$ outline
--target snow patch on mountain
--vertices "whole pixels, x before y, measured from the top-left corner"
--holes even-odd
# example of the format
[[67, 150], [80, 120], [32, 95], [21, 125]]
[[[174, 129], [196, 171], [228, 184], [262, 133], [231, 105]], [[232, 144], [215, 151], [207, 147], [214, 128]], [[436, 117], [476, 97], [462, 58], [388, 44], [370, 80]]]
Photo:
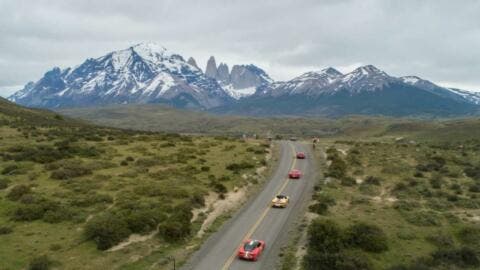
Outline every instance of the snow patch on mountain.
[[232, 84], [228, 84], [230, 85], [223, 86], [223, 88], [226, 92], [229, 95], [233, 98], [237, 100], [250, 96], [255, 94], [257, 88], [254, 86], [241, 89], [235, 89]]

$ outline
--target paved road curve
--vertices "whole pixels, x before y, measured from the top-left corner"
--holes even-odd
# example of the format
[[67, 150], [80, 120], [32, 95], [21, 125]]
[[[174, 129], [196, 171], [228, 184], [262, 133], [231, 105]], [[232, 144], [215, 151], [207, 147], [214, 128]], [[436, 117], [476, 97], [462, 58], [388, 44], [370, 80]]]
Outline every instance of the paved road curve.
[[[279, 241], [286, 234], [287, 224], [298, 212], [306, 200], [314, 181], [312, 163], [312, 157], [307, 146], [296, 142], [280, 142], [280, 159], [277, 169], [258, 196], [248, 202], [216, 233], [211, 236], [184, 266], [182, 270], [208, 270], [273, 269], [274, 261], [277, 257]], [[266, 249], [256, 263], [237, 259], [236, 252], [243, 240], [248, 238], [257, 239], [266, 241]], [[270, 202], [273, 197], [280, 193], [290, 196], [291, 200], [289, 206], [284, 209], [270, 208]], [[288, 180], [287, 175], [292, 168], [299, 169], [306, 174], [299, 180]], [[298, 151], [307, 152], [307, 159], [297, 161], [294, 154]]]

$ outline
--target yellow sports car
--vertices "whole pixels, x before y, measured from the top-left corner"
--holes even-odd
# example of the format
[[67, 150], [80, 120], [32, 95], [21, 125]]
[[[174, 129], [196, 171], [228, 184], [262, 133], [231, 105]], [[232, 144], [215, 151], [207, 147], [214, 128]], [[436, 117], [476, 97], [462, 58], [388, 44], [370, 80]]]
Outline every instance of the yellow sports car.
[[289, 197], [284, 195], [277, 195], [272, 201], [272, 207], [276, 207], [283, 208], [287, 207], [287, 206], [289, 202]]

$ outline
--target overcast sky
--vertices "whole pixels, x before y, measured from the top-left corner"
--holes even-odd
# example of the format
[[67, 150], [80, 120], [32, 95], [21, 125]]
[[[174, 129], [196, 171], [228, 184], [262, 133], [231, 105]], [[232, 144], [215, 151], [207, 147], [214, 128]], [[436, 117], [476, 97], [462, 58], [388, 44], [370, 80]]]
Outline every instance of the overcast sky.
[[373, 64], [394, 76], [417, 75], [446, 86], [454, 86], [480, 91], [480, 1], [470, 0], [454, 1], [444, 0], [419, 1], [357, 0], [268, 1], [254, 0], [163, 1], [137, 0], [81, 0], [0, 0], [0, 95], [6, 96], [29, 81], [36, 81], [48, 70], [55, 66], [64, 67], [79, 65], [87, 58], [101, 56], [111, 51], [124, 48], [143, 41], [153, 41], [161, 44], [171, 51], [179, 53], [186, 58], [192, 55], [203, 69], [209, 55], [215, 55], [217, 62], [225, 62], [230, 65], [252, 63], [264, 69], [276, 80], [287, 80], [306, 71], [332, 66], [344, 72], [364, 64]]

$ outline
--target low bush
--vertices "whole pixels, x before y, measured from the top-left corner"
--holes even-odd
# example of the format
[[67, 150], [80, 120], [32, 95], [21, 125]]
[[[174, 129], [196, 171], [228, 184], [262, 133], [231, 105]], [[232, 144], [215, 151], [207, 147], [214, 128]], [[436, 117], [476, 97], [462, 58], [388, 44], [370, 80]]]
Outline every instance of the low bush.
[[367, 270], [372, 269], [371, 264], [367, 257], [357, 251], [347, 249], [348, 247], [345, 242], [345, 234], [341, 228], [334, 222], [329, 220], [316, 219], [310, 224], [308, 232], [308, 247], [307, 252], [302, 262], [303, 268], [307, 270], [327, 269], [336, 270], [351, 270], [356, 269]]
[[65, 180], [92, 174], [92, 173], [91, 169], [81, 163], [77, 163], [69, 162], [71, 163], [64, 164], [63, 167], [57, 169], [53, 171], [52, 172], [50, 177], [53, 179], [60, 180]]
[[240, 163], [233, 163], [226, 165], [226, 169], [232, 171], [237, 174], [241, 171], [241, 170], [254, 168], [254, 165], [248, 162], [242, 162]]
[[96, 243], [97, 249], [101, 250], [105, 250], [117, 244], [130, 235], [131, 233], [127, 222], [118, 216], [114, 214], [110, 213], [105, 213], [99, 215], [95, 217], [86, 224], [84, 232], [86, 239], [92, 240]]
[[345, 176], [346, 176], [347, 170], [347, 164], [337, 155], [336, 155], [331, 158], [331, 163], [326, 172], [325, 176], [329, 177], [333, 177], [339, 179], [340, 179]]
[[43, 215], [42, 220], [48, 223], [58, 223], [64, 221], [71, 220], [74, 215], [70, 208], [63, 207], [55, 207], [54, 209], [50, 209], [45, 211]]
[[4, 235], [9, 234], [13, 232], [13, 229], [10, 227], [4, 226], [0, 226], [0, 235]]
[[480, 249], [480, 227], [476, 226], [467, 226], [460, 229], [457, 236], [458, 238], [463, 244], [478, 248]]
[[480, 180], [480, 166], [474, 166], [476, 167], [471, 166], [464, 169], [464, 172], [467, 176], [477, 180]]
[[416, 211], [404, 212], [402, 213], [405, 219], [405, 220], [414, 225], [421, 226], [437, 226], [441, 225], [441, 217], [436, 213], [432, 211], [426, 210], [419, 210], [421, 211]]
[[31, 191], [30, 187], [22, 184], [21, 184], [13, 187], [7, 195], [6, 197], [10, 200], [13, 201], [17, 201], [23, 196], [27, 194], [31, 193]]
[[155, 209], [141, 209], [139, 210], [135, 210], [123, 215], [125, 220], [127, 223], [130, 230], [135, 233], [147, 233], [152, 231], [156, 229], [158, 223], [167, 219], [166, 215], [160, 211]]
[[359, 223], [351, 226], [347, 229], [346, 235], [347, 243], [352, 246], [360, 248], [366, 251], [379, 253], [388, 250], [387, 236], [386, 235], [381, 228], [375, 225], [363, 223]]
[[453, 238], [449, 235], [447, 235], [443, 233], [437, 233], [426, 237], [426, 240], [438, 247], [441, 248], [449, 247], [453, 247], [455, 244], [455, 242]]
[[15, 173], [19, 168], [18, 166], [13, 164], [14, 165], [9, 165], [2, 169], [1, 174], [4, 175], [10, 175], [15, 174]]
[[380, 177], [371, 176], [367, 176], [364, 181], [363, 183], [366, 184], [371, 185], [375, 185], [379, 186], [383, 180], [384, 179], [378, 178]]
[[10, 181], [6, 179], [0, 178], [0, 190], [6, 189], [8, 186], [10, 182]]
[[[480, 183], [476, 183], [471, 185], [470, 184], [469, 191], [475, 193], [480, 193]], [[0, 184], [0, 188], [1, 190], [1, 186]]]
[[28, 267], [29, 270], [46, 270], [50, 269], [52, 265], [52, 261], [45, 255], [37, 257], [36, 257], [31, 260]]
[[222, 194], [226, 193], [228, 190], [225, 185], [222, 184], [218, 182], [214, 182], [213, 184], [213, 188], [215, 192]]
[[199, 193], [196, 193], [192, 194], [190, 201], [193, 207], [196, 208], [205, 206], [205, 199], [203, 195], [204, 194]]
[[356, 185], [356, 181], [353, 177], [347, 176], [345, 176], [341, 178], [341, 185], [346, 186], [352, 186]]
[[454, 265], [458, 266], [462, 268], [471, 267], [476, 267], [480, 266], [480, 261], [475, 251], [467, 247], [463, 247], [458, 249], [441, 249], [433, 253], [432, 257], [435, 264], [445, 264]]
[[321, 215], [324, 215], [328, 213], [328, 210], [329, 206], [327, 204], [319, 202], [320, 203], [316, 203], [309, 206], [309, 210], [314, 213]]

